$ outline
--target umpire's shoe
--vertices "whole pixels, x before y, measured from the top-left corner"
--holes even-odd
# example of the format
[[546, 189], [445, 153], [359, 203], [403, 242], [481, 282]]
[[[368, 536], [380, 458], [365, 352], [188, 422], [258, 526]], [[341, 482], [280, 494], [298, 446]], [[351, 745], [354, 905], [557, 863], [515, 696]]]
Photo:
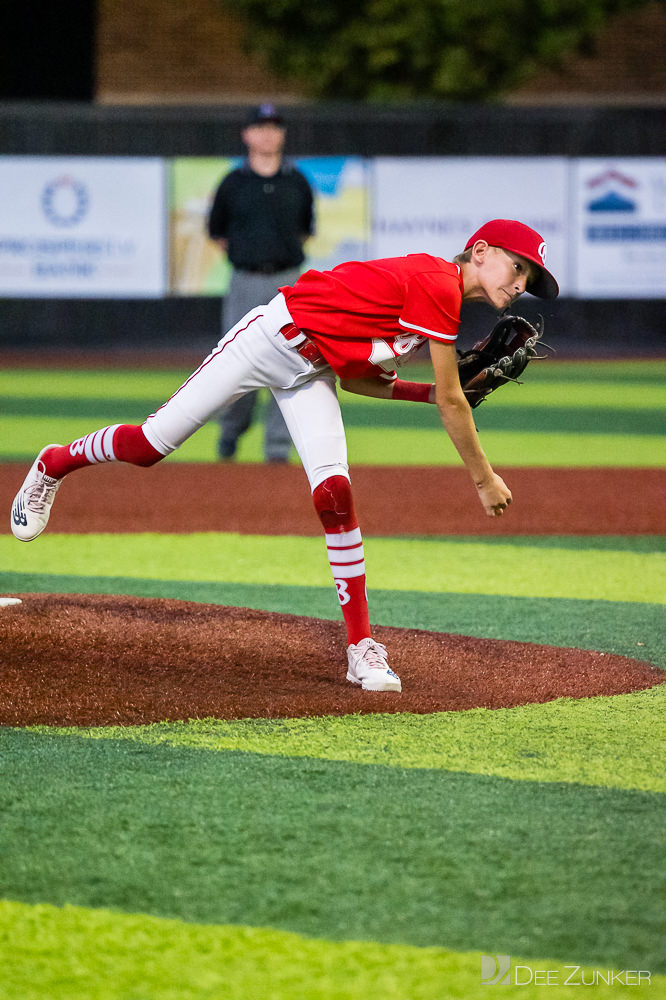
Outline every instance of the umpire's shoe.
[[51, 444], [40, 451], [13, 503], [11, 514], [11, 528], [13, 533], [19, 540], [30, 541], [37, 537], [45, 528], [48, 522], [55, 495], [63, 480], [46, 476], [42, 455], [50, 448], [60, 446]]
[[348, 659], [348, 665], [347, 680], [361, 686], [364, 690], [381, 692], [386, 691], [401, 692], [401, 681], [397, 674], [389, 668], [387, 660], [387, 652], [385, 646], [368, 637], [363, 639], [357, 644], [350, 644], [347, 649]]

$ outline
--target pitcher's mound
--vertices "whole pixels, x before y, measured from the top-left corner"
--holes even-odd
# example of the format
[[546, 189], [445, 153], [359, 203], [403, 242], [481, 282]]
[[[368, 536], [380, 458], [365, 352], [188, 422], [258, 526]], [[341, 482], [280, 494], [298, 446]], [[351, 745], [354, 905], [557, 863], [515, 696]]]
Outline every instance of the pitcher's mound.
[[392, 668], [402, 677], [403, 694], [364, 692], [346, 681], [345, 633], [342, 624], [316, 619], [173, 600], [91, 595], [21, 595], [23, 603], [2, 609], [4, 678], [0, 698], [0, 724], [14, 726], [37, 724], [88, 726], [205, 718], [293, 717], [385, 712], [427, 713], [478, 707], [501, 708], [565, 697], [578, 698], [631, 692], [664, 682], [664, 673], [647, 664], [622, 656], [510, 641], [491, 640], [399, 628], [375, 627], [375, 638], [387, 645]]

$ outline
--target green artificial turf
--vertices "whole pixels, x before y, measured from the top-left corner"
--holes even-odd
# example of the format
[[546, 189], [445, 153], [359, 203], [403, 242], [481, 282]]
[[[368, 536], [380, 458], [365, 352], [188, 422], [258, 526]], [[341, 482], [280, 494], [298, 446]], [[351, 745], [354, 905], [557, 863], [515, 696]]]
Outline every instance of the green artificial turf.
[[[483, 540], [367, 538], [364, 546], [369, 585], [376, 579], [386, 589], [406, 591], [501, 594], [517, 596], [552, 597], [653, 603], [661, 601], [666, 589], [666, 559], [661, 552], [612, 550], [581, 539], [578, 549], [541, 546], [537, 537], [532, 545], [495, 541], [490, 559]], [[234, 533], [194, 533], [185, 535], [149, 533], [113, 534], [46, 534], [29, 547], [8, 536], [0, 538], [0, 562], [6, 572], [57, 573], [86, 576], [121, 576], [135, 578], [307, 586], [330, 585], [330, 569], [320, 537], [242, 535]]]
[[[496, 467], [574, 467], [661, 468], [665, 463], [654, 433], [648, 430], [644, 434], [595, 431], [587, 428], [584, 420], [573, 433], [563, 433], [555, 428], [542, 432], [531, 430], [527, 422], [512, 430], [487, 428], [478, 422], [484, 448]], [[416, 429], [409, 426], [386, 428], [372, 419], [369, 426], [345, 425], [350, 465], [421, 466], [460, 466], [460, 458], [433, 414], [430, 427]], [[95, 418], [5, 416], [0, 422], [1, 441], [0, 460], [30, 463], [41, 448], [50, 443], [67, 443], [112, 422], [141, 422], [149, 411], [128, 411]], [[218, 425], [212, 422], [205, 425], [165, 461], [170, 462], [217, 462]], [[260, 422], [254, 424], [240, 442], [237, 457], [240, 462], [263, 462], [263, 430]], [[292, 461], [298, 461], [292, 449]]]
[[661, 798], [651, 793], [557, 783], [551, 784], [456, 773], [196, 749], [5, 730], [0, 735], [4, 772], [0, 801], [6, 844], [0, 860], [4, 896], [22, 902], [109, 908], [201, 923], [250, 924], [336, 940], [362, 940], [531, 956], [662, 971], [660, 898], [654, 876], [661, 864]]
[[[481, 953], [456, 952], [440, 947], [424, 948], [359, 941], [330, 942], [269, 928], [201, 925], [137, 914], [128, 915], [103, 909], [0, 902], [0, 986], [4, 1000], [220, 1000], [406, 1000], [477, 1000], [487, 996], [487, 987], [481, 984]], [[579, 1000], [580, 985], [562, 985], [568, 978], [575, 983], [598, 981], [593, 996], [601, 1000], [633, 996], [632, 987], [617, 985], [628, 978], [616, 972], [614, 985], [607, 969], [572, 969], [545, 957], [536, 961], [513, 955], [511, 975], [521, 983], [520, 996], [528, 1000], [543, 998], [542, 982], [546, 972], [558, 980], [557, 998]], [[651, 974], [649, 986], [643, 973], [639, 995], [646, 1000], [664, 995], [666, 978]], [[492, 997], [505, 1000], [515, 995], [515, 985], [493, 987]]]
[[[10, 1000], [293, 1000], [297, 997], [437, 1000], [488, 996], [480, 980], [480, 952], [507, 953], [542, 970], [566, 962], [651, 970], [653, 987], [594, 986], [594, 997], [664, 996], [657, 891], [662, 780], [655, 732], [665, 688], [628, 695], [494, 711], [290, 720], [202, 721], [106, 731], [40, 732], [1, 729], [0, 884], [11, 902], [0, 903], [0, 998]], [[663, 538], [482, 539], [416, 539], [367, 541], [372, 622], [623, 653], [666, 667], [663, 637]], [[141, 593], [341, 619], [320, 539], [249, 543], [246, 538], [175, 540], [145, 538], [137, 555], [134, 536], [45, 537], [31, 547], [0, 538], [0, 587], [6, 592]], [[504, 389], [474, 413], [484, 445], [495, 465], [664, 467], [659, 441], [665, 363], [661, 362], [553, 362], [530, 365], [524, 386]], [[189, 371], [13, 371], [0, 388], [0, 458], [29, 463], [45, 442], [68, 441], [109, 422], [142, 420], [189, 375]], [[459, 464], [432, 408], [386, 403], [340, 393], [352, 464]], [[218, 428], [210, 423], [168, 461], [215, 461]], [[257, 423], [242, 442], [240, 460], [262, 460], [262, 427]], [[489, 584], [459, 568], [464, 563], [499, 567]], [[192, 569], [185, 581], [168, 555], [173, 543]], [[419, 364], [404, 376], [429, 381], [429, 367]], [[532, 985], [518, 991], [524, 997], [544, 997], [544, 988]], [[495, 986], [491, 996], [515, 997], [515, 986]], [[283, 576], [283, 567], [305, 565], [309, 575]], [[557, 987], [556, 997], [579, 997], [580, 987]]]
[[[522, 427], [545, 433], [606, 433], [611, 426], [615, 434], [660, 435], [664, 430], [664, 414], [660, 399], [655, 398], [652, 406], [645, 405], [655, 394], [641, 390], [641, 399], [631, 406], [593, 405], [588, 399], [585, 406], [563, 405], [562, 399], [530, 400], [529, 406], [511, 401], [511, 405], [490, 404], [474, 415], [480, 430], [518, 430]], [[67, 399], [45, 396], [37, 399], [30, 397], [13, 397], [7, 404], [7, 416], [29, 420], [35, 418], [57, 419], [65, 416], [69, 419], [86, 420], [91, 427], [117, 421], [121, 415], [124, 422], [142, 422], [157, 405], [153, 399], [138, 400], [108, 397], [103, 399], [84, 397]], [[419, 407], [355, 396], [344, 395], [341, 400], [346, 428], [380, 426], [385, 429], [417, 429], [440, 428], [441, 424], [436, 407]], [[604, 395], [592, 393], [604, 401]]]
[[92, 399], [103, 400], [108, 397], [145, 401], [150, 400], [155, 404], [159, 404], [190, 376], [191, 372], [185, 368], [157, 369], [149, 366], [149, 357], [145, 368], [119, 368], [107, 367], [86, 369], [50, 368], [12, 368], [11, 377], [6, 377], [2, 383], [2, 397], [7, 400], [47, 396], [67, 402], [71, 399]]
[[666, 684], [628, 695], [577, 700], [566, 699], [502, 710], [479, 709], [426, 715], [394, 714], [313, 718], [225, 720], [209, 719], [135, 726], [58, 729], [35, 727], [31, 731], [82, 736], [94, 739], [125, 739], [153, 745], [163, 744], [221, 751], [231, 750], [292, 757], [303, 757], [399, 767], [457, 771], [530, 781], [563, 782], [666, 793], [661, 720], [666, 706]]
[[[524, 388], [498, 394], [493, 399], [493, 405], [513, 405], [517, 401], [550, 398], [555, 406], [560, 399], [575, 401], [578, 406], [611, 404], [615, 407], [649, 405], [658, 405], [666, 373], [666, 362], [662, 360], [612, 361], [587, 362], [583, 361], [560, 362], [554, 359], [543, 365], [532, 365], [529, 369]], [[191, 375], [190, 369], [173, 367], [164, 369], [108, 367], [86, 369], [25, 367], [12, 369], [11, 375], [3, 380], [0, 391], [4, 400], [50, 396], [62, 400], [87, 398], [100, 400], [107, 397], [160, 403]], [[429, 363], [409, 363], [404, 370], [415, 380], [426, 381], [431, 377], [432, 369]], [[352, 394], [344, 393], [344, 399], [354, 398]]]
[[[662, 362], [553, 363], [530, 366], [525, 386], [505, 389], [474, 413], [484, 444], [495, 465], [659, 467], [665, 464], [654, 436], [663, 433], [662, 391], [665, 366]], [[68, 442], [110, 422], [140, 422], [166, 400], [190, 373], [186, 370], [144, 371], [115, 369], [81, 371], [18, 369], [2, 384], [2, 415], [0, 419], [0, 460], [29, 461], [46, 442]], [[436, 409], [339, 393], [348, 434], [350, 460], [353, 464], [450, 465], [460, 461], [441, 428]], [[190, 439], [169, 461], [215, 461], [218, 429], [212, 422]], [[257, 422], [240, 443], [239, 460], [262, 461], [262, 429]], [[410, 366], [409, 377], [427, 381], [432, 376], [428, 364]]]

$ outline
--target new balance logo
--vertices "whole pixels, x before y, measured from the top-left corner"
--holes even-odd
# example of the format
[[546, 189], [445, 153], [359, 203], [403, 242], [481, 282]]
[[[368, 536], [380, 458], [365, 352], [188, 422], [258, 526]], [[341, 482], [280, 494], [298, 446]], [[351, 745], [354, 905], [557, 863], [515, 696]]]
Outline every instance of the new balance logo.
[[12, 510], [13, 519], [14, 525], [26, 527], [27, 525], [27, 520], [23, 504], [21, 500], [18, 500]]

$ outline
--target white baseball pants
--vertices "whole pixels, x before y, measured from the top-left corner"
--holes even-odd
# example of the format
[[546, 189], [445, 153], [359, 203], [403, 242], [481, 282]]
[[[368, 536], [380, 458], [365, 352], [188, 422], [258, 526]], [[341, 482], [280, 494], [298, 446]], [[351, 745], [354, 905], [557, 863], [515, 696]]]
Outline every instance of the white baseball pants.
[[225, 406], [251, 390], [266, 387], [270, 389], [280, 408], [308, 478], [311, 491], [330, 476], [343, 475], [349, 478], [345, 433], [336, 392], [336, 376], [328, 365], [314, 366], [296, 351], [299, 341], [287, 341], [279, 331], [292, 322], [283, 294], [279, 293], [270, 303], [253, 309], [220, 340], [217, 347], [167, 402], [146, 420], [142, 428], [149, 443], [164, 456], [170, 454]]

